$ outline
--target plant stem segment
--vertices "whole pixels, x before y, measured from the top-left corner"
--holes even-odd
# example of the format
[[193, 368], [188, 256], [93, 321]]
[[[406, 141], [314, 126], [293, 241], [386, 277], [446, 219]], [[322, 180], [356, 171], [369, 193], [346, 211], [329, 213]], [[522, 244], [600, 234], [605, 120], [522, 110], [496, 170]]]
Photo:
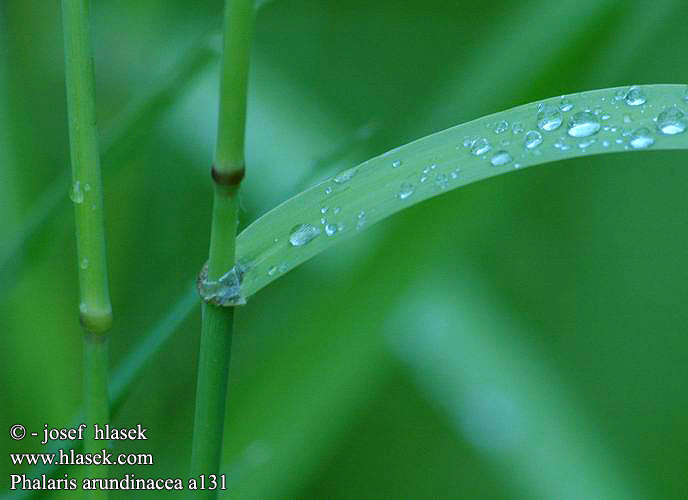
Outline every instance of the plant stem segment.
[[80, 302], [81, 323], [89, 332], [103, 333], [109, 329], [112, 319], [107, 273], [102, 186], [95, 112], [94, 78], [89, 26], [89, 0], [62, 0], [63, 9], [65, 52], [65, 68], [72, 174], [72, 186], [70, 195], [74, 203], [75, 213], [77, 249], [79, 268]]
[[[84, 435], [84, 453], [95, 455], [100, 454], [102, 449], [106, 447], [105, 441], [94, 440], [93, 424], [97, 423], [101, 427], [110, 421], [108, 389], [108, 335], [96, 334], [86, 332], [84, 339], [84, 374], [83, 378], [84, 394], [84, 413], [88, 427]], [[100, 465], [95, 467], [88, 467], [88, 478], [108, 478], [108, 465]], [[87, 490], [88, 499], [107, 499], [107, 490]]]
[[[216, 152], [212, 175], [214, 183], [214, 196], [208, 267], [208, 280], [216, 280], [234, 266], [238, 210], [238, 189], [244, 174], [244, 143], [248, 70], [254, 20], [254, 0], [227, 0], [225, 9], [223, 54], [221, 64], [220, 103]], [[222, 447], [228, 372], [234, 316], [234, 307], [225, 308], [204, 303], [197, 386], [191, 465], [191, 477], [197, 479], [201, 475], [218, 474]], [[198, 490], [190, 493], [193, 498], [215, 498], [217, 492], [213, 490]]]
[[[72, 176], [71, 198], [74, 203], [80, 292], [80, 321], [85, 330], [84, 345], [84, 380], [85, 422], [88, 426], [84, 446], [86, 453], [98, 453], [103, 447], [102, 443], [94, 439], [93, 425], [109, 423], [109, 412], [107, 378], [107, 332], [112, 324], [112, 313], [108, 281], [103, 208], [103, 198], [95, 108], [94, 75], [89, 25], [89, 0], [62, 0], [64, 30], [65, 68]], [[105, 465], [89, 469], [86, 477], [107, 477], [108, 472]], [[107, 499], [107, 490], [88, 490], [87, 497], [93, 499]]]

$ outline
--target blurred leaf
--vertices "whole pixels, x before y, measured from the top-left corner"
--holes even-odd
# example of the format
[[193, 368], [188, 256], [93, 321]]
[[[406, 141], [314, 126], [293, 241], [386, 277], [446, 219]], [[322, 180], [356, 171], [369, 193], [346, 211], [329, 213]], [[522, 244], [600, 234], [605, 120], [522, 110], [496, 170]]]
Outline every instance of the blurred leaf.
[[[206, 36], [198, 45], [189, 50], [172, 70], [151, 92], [129, 105], [108, 129], [104, 132], [101, 146], [102, 162], [106, 172], [121, 165], [124, 160], [119, 157], [132, 147], [132, 142], [141, 131], [150, 128], [171, 105], [192, 79], [217, 58], [217, 54], [210, 44], [210, 38]], [[11, 238], [0, 247], [0, 276], [3, 282], [10, 283], [10, 275], [17, 270], [14, 265], [23, 248], [38, 231], [56, 214], [61, 204], [66, 207], [67, 195], [70, 177], [69, 169], [65, 169], [62, 175], [51, 183], [48, 189], [34, 203], [22, 222], [11, 233]], [[3, 292], [8, 290], [3, 287]]]
[[631, 475], [622, 469], [604, 441], [604, 435], [590, 426], [575, 403], [572, 395], [542, 356], [526, 343], [523, 328], [512, 321], [512, 314], [491, 297], [479, 281], [466, 274], [460, 286], [441, 277], [441, 272], [422, 278], [433, 280], [433, 287], [416, 286], [414, 290], [425, 290], [420, 295], [415, 293], [400, 302], [388, 328], [389, 342], [403, 361], [409, 365], [423, 394], [443, 412], [459, 436], [467, 440], [496, 467], [522, 496], [528, 498], [588, 499], [592, 498], [619, 499], [647, 498]]

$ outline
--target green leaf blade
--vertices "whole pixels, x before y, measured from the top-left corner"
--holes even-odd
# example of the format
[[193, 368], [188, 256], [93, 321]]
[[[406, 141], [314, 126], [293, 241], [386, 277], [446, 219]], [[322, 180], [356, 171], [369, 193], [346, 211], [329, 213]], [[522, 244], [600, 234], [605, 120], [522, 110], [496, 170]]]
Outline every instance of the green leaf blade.
[[[237, 238], [237, 259], [244, 268], [242, 294], [249, 297], [288, 271], [324, 251], [338, 241], [415, 204], [448, 191], [497, 175], [559, 160], [593, 155], [641, 150], [688, 149], [688, 133], [665, 134], [658, 129], [656, 118], [662, 111], [675, 109], [682, 113], [684, 122], [688, 113], [685, 85], [659, 84], [639, 87], [646, 102], [639, 104], [623, 97], [631, 87], [602, 89], [566, 96], [573, 108], [562, 112], [562, 96], [550, 98], [486, 116], [436, 133], [392, 150], [314, 186], [279, 205], [248, 226]], [[538, 128], [538, 112], [541, 105], [550, 106], [560, 114], [561, 123], [554, 131]], [[578, 134], [574, 128], [569, 134], [570, 121], [583, 111], [600, 127], [588, 136], [584, 126]], [[299, 225], [306, 225], [315, 236], [306, 244], [294, 246], [290, 241], [290, 232]], [[483, 154], [475, 154], [470, 143], [475, 138], [487, 139], [491, 148]], [[525, 134], [533, 130], [542, 136], [542, 143], [532, 148], [525, 147]], [[637, 141], [631, 144], [635, 132], [646, 128], [650, 146]], [[502, 123], [507, 123], [506, 130], [498, 132]]]

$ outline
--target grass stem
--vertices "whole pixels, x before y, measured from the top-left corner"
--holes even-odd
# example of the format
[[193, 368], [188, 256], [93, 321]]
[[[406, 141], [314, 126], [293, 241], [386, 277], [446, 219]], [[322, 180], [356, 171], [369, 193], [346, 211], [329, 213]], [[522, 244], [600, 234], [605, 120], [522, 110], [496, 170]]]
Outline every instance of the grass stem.
[[[84, 341], [84, 380], [85, 422], [88, 426], [84, 445], [86, 453], [98, 453], [103, 444], [94, 439], [93, 424], [105, 425], [110, 419], [109, 412], [107, 378], [107, 332], [112, 324], [112, 313], [108, 281], [103, 208], [103, 194], [96, 122], [94, 74], [89, 25], [89, 0], [63, 0], [62, 5], [64, 29], [65, 70], [72, 176], [71, 198], [74, 203], [80, 296], [80, 320], [85, 332]], [[107, 467], [99, 466], [88, 470], [87, 477], [107, 477]], [[107, 498], [107, 491], [95, 489], [87, 492], [87, 498], [98, 499]]]
[[[247, 84], [254, 18], [254, 0], [227, 0], [225, 10], [223, 52], [221, 62], [220, 103], [215, 161], [211, 171], [214, 182], [214, 195], [208, 266], [208, 280], [216, 280], [234, 266], [238, 212], [238, 190], [244, 174], [244, 145]], [[218, 473], [222, 447], [228, 372], [235, 310], [204, 303], [199, 361], [191, 463], [191, 478]], [[217, 491], [212, 490], [190, 492], [193, 498], [216, 498]]]

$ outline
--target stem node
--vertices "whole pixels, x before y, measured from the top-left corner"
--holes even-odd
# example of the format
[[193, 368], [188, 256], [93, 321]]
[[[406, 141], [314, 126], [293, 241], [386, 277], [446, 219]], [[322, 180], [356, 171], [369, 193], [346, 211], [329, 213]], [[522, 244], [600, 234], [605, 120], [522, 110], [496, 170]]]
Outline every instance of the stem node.
[[213, 164], [211, 171], [212, 178], [216, 185], [226, 187], [238, 187], [245, 176], [245, 168], [243, 165], [236, 169], [229, 172], [220, 172]]

